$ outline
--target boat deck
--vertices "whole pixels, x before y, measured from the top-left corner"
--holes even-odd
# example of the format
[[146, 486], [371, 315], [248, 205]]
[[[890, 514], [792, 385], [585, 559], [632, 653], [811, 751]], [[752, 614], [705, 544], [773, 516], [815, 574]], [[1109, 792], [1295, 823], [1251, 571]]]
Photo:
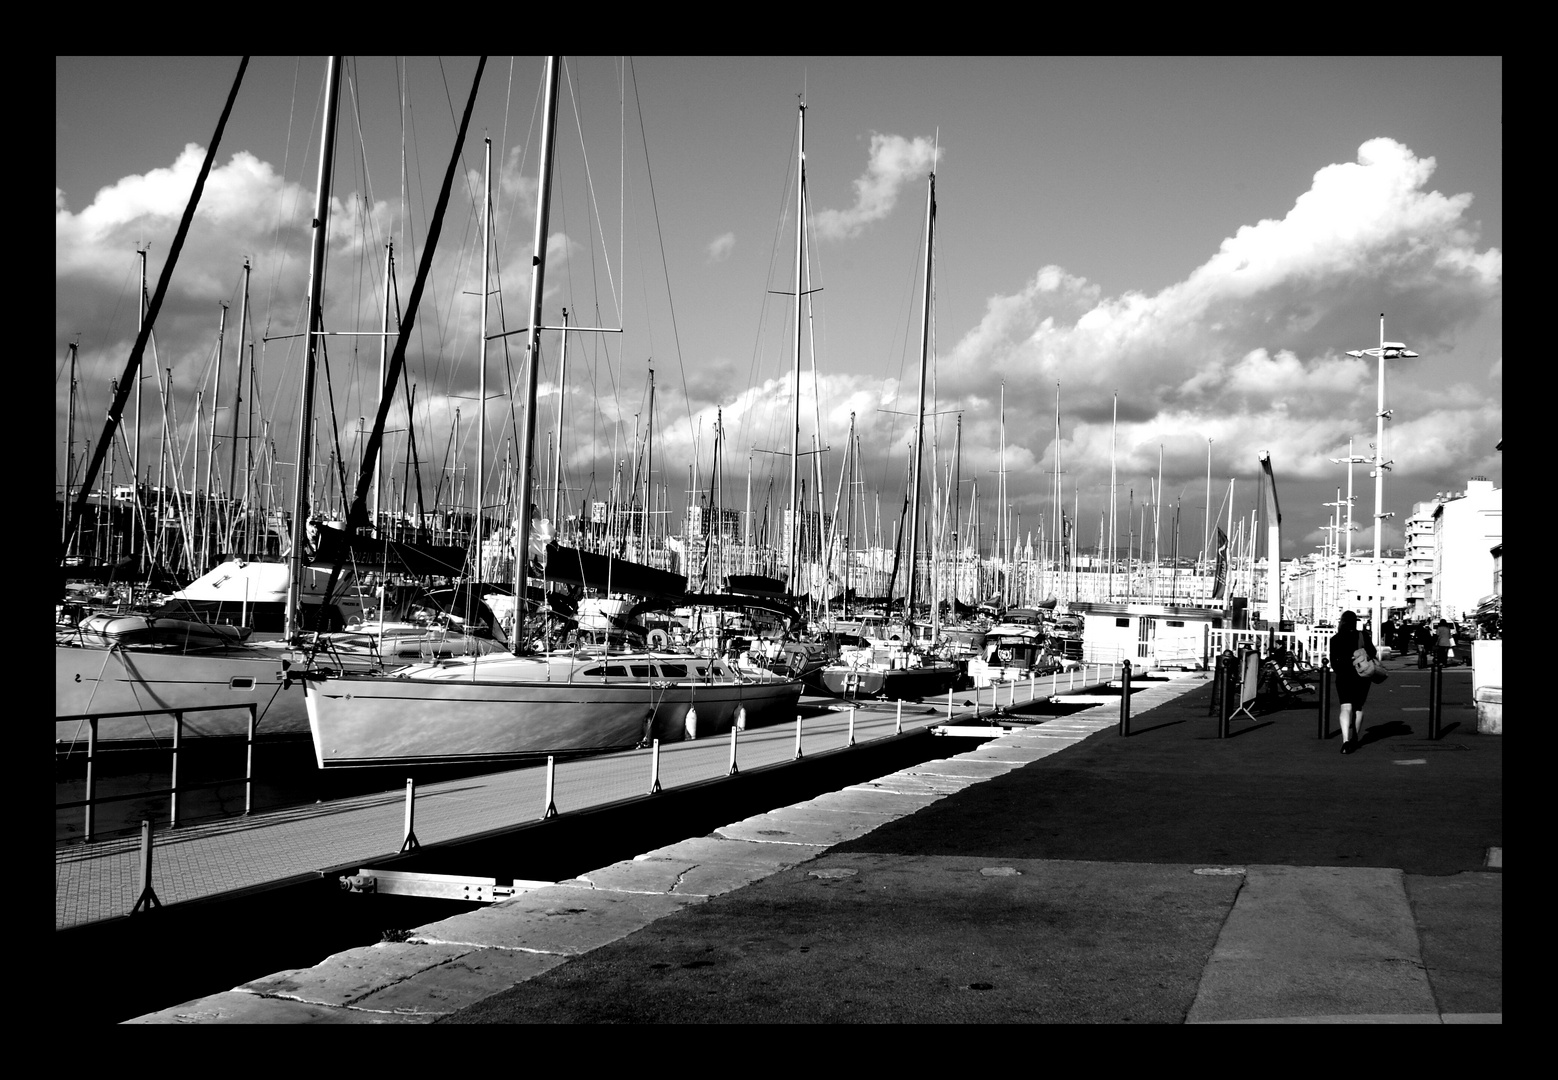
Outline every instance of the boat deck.
[[[155, 832], [151, 887], [163, 906], [352, 872], [398, 854], [404, 839], [406, 792], [403, 788]], [[416, 788], [413, 831], [423, 847], [532, 823], [545, 817], [547, 769], [532, 767], [430, 784]], [[140, 837], [58, 844], [55, 863], [56, 930], [129, 915], [139, 898]], [[647, 795], [652, 784], [653, 750], [643, 749], [559, 762], [551, 798], [558, 813], [590, 809]], [[1100, 686], [1114, 677], [1115, 669], [1108, 668], [982, 690], [957, 692], [948, 702], [902, 703], [901, 727], [907, 733], [952, 721], [967, 721], [1013, 704], [1020, 706]], [[721, 737], [664, 745], [659, 748], [658, 780], [662, 790], [716, 780], [730, 773], [732, 739]], [[804, 698], [800, 748], [804, 757], [846, 748], [851, 736], [850, 707], [834, 699]], [[797, 725], [785, 724], [739, 732], [735, 750], [737, 770], [746, 771], [795, 759]], [[853, 739], [858, 744], [894, 736], [901, 722], [898, 702], [861, 702], [854, 708]]]

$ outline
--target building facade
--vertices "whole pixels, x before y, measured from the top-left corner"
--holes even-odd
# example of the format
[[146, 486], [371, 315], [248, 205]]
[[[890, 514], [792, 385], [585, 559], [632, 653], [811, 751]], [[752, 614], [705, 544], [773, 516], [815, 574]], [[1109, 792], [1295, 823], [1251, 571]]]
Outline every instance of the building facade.
[[1433, 617], [1460, 620], [1469, 618], [1481, 600], [1493, 592], [1496, 568], [1493, 548], [1502, 544], [1502, 491], [1484, 477], [1472, 477], [1464, 492], [1449, 495], [1436, 508], [1433, 515], [1434, 550], [1435, 554], [1429, 614]]

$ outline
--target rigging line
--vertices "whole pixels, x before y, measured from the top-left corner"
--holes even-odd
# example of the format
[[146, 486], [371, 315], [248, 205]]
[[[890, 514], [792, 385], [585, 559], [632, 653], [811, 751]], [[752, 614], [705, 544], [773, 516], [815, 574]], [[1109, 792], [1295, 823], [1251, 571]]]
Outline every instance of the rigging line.
[[680, 346], [679, 331], [673, 299], [671, 295], [669, 269], [655, 192], [646, 130], [642, 114], [642, 105], [636, 82], [636, 70], [629, 66], [633, 73], [633, 85], [641, 136], [644, 145], [645, 163], [660, 252], [668, 303], [670, 310], [678, 369], [682, 380], [684, 398], [683, 403], [688, 412], [689, 430], [692, 424], [691, 409], [691, 398]]
[[[301, 56], [295, 62], [292, 93], [289, 108], [287, 137], [284, 144], [283, 166], [281, 173], [285, 191], [292, 139], [294, 134], [299, 82], [301, 70]], [[266, 323], [262, 338], [268, 337], [271, 326], [271, 317], [285, 262], [285, 256], [275, 258], [275, 267], [272, 274], [270, 290], [266, 302]], [[278, 203], [276, 217], [272, 229], [271, 250], [274, 255], [280, 247], [282, 221], [285, 216], [285, 195]], [[301, 190], [294, 193], [294, 207], [301, 198]]]
[[[590, 205], [594, 212], [596, 222], [601, 222], [587, 149], [582, 128], [582, 121], [579, 115], [577, 94], [573, 84], [572, 71], [565, 58], [563, 68], [568, 83], [570, 96], [580, 141], [580, 149], [586, 176], [586, 184], [590, 197]], [[606, 271], [609, 285], [616, 308], [619, 326], [623, 318], [622, 298], [618, 296], [615, 279], [611, 269], [608, 253], [605, 258]], [[594, 246], [592, 242], [591, 249], [593, 264]], [[620, 217], [619, 226], [623, 225]]]

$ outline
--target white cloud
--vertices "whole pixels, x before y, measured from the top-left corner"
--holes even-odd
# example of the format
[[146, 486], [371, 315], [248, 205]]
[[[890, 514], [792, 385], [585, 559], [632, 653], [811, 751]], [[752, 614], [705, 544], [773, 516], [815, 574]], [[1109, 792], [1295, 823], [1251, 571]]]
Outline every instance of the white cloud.
[[736, 238], [734, 232], [726, 232], [717, 237], [707, 245], [707, 261], [711, 263], [723, 262], [730, 257], [736, 242]]
[[846, 240], [858, 235], [866, 226], [887, 216], [893, 209], [905, 185], [925, 178], [933, 168], [937, 151], [933, 140], [923, 137], [909, 139], [894, 135], [872, 134], [868, 171], [853, 182], [856, 199], [853, 206], [843, 210], [822, 210], [815, 215], [814, 222], [818, 235], [826, 240]]

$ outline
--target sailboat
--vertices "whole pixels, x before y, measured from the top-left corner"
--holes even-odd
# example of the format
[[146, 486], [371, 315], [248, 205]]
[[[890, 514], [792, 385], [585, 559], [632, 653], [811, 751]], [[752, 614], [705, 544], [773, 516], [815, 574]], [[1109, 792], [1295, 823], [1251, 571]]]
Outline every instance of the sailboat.
[[[610, 604], [597, 606], [602, 641], [597, 647], [548, 652], [521, 651], [415, 665], [386, 675], [310, 674], [304, 689], [317, 763], [322, 768], [390, 764], [521, 759], [535, 756], [626, 749], [653, 739], [670, 741], [792, 719], [803, 685], [797, 680], [766, 671], [743, 670], [722, 659], [640, 648]], [[559, 57], [547, 60], [541, 165], [532, 271], [524, 434], [520, 442], [516, 551], [521, 587], [531, 558], [535, 425], [543, 288], [556, 123]], [[520, 639], [515, 650], [528, 650], [529, 643]]]
[[900, 633], [885, 642], [874, 640], [869, 647], [841, 650], [838, 662], [824, 666], [816, 677], [829, 692], [840, 697], [882, 697], [906, 699], [934, 696], [951, 689], [961, 674], [956, 664], [927, 655], [916, 640], [913, 616], [918, 575], [916, 546], [922, 487], [921, 463], [925, 409], [925, 386], [929, 352], [929, 338], [935, 211], [935, 175], [932, 171], [928, 184], [920, 386], [908, 534], [908, 578]]
[[[176, 730], [175, 710], [199, 710], [183, 714], [183, 733], [203, 737], [246, 736], [252, 705], [260, 735], [305, 739], [309, 734], [307, 710], [297, 673], [308, 664], [325, 661], [345, 670], [370, 670], [384, 663], [491, 648], [492, 637], [436, 619], [368, 622], [350, 582], [329, 588], [333, 562], [350, 564], [354, 554], [326, 530], [311, 544], [306, 484], [299, 482], [287, 562], [234, 558], [217, 565], [153, 614], [92, 615], [56, 638], [56, 753], [84, 746], [92, 733], [88, 717], [100, 717], [95, 734], [98, 744], [116, 747], [169, 743]], [[321, 321], [324, 263], [342, 57], [330, 58], [313, 230], [309, 285], [309, 324], [297, 476], [308, 476], [313, 386]], [[308, 653], [301, 648], [306, 627], [339, 632], [313, 635]], [[280, 639], [260, 640], [255, 627], [283, 630]], [[363, 564], [380, 565], [377, 550]]]

